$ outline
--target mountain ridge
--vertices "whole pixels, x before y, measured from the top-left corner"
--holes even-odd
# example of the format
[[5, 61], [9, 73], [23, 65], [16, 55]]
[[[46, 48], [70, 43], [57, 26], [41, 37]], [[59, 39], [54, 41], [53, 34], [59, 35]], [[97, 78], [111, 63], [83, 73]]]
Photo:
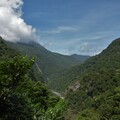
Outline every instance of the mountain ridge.
[[11, 47], [16, 49], [21, 53], [25, 55], [26, 54], [30, 55], [28, 56], [32, 56], [36, 57], [36, 61], [42, 71], [44, 76], [46, 80], [46, 81], [51, 79], [52, 77], [50, 76], [53, 76], [57, 78], [57, 74], [61, 71], [66, 70], [75, 65], [80, 64], [85, 60], [87, 59], [86, 55], [84, 59], [84, 56], [81, 56], [81, 60], [67, 55], [63, 55], [58, 53], [52, 52], [48, 50], [39, 44], [35, 42], [25, 43], [15, 43], [7, 42], [10, 47], [11, 45]]
[[[120, 97], [120, 38], [119, 38], [115, 40], [109, 45], [109, 46], [98, 55], [92, 57], [87, 60], [82, 64], [74, 68], [73, 74], [69, 74], [67, 75], [70, 79], [71, 77], [74, 82], [71, 87], [69, 87], [66, 94], [66, 98], [68, 102], [69, 105], [69, 109], [74, 110], [77, 112], [78, 116], [78, 120], [86, 119], [91, 120], [119, 120], [120, 118], [120, 105], [120, 101], [119, 103]], [[77, 81], [79, 81], [79, 87], [75, 91], [73, 87], [76, 82]], [[64, 80], [69, 78], [67, 78], [65, 76]], [[88, 116], [83, 116], [86, 115]]]
[[[84, 73], [89, 72], [89, 70], [96, 71], [96, 69], [107, 68], [105, 69], [109, 68], [113, 69], [115, 66], [115, 68], [119, 68], [119, 62], [120, 58], [119, 60], [120, 50], [120, 38], [119, 38], [115, 40], [108, 46], [108, 47], [99, 54], [95, 56], [91, 57], [88, 59], [82, 64], [74, 66], [72, 68], [65, 72], [60, 75], [58, 79], [53, 79], [52, 82], [53, 83], [55, 84], [58, 83], [58, 85], [54, 87], [55, 86], [52, 86], [54, 90], [55, 89], [59, 91], [59, 89], [62, 93], [64, 91], [65, 93], [65, 88], [72, 85], [72, 82], [74, 85], [74, 82], [78, 80]], [[64, 83], [64, 85], [62, 88], [61, 84]]]

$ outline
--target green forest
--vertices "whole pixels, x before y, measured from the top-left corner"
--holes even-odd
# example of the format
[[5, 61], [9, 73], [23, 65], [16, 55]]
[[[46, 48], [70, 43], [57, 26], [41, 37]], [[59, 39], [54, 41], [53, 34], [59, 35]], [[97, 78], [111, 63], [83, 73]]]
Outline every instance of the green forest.
[[71, 89], [69, 88], [66, 94], [66, 100], [67, 98], [69, 108], [75, 112], [78, 116], [77, 120], [120, 120], [120, 39], [116, 39], [100, 54], [96, 56], [92, 57], [86, 61], [81, 65], [75, 67], [73, 73], [76, 73], [74, 74], [69, 74], [68, 72], [67, 76], [62, 77], [67, 80], [72, 78], [74, 81], [79, 80], [79, 87], [77, 90]]
[[27, 56], [22, 56], [15, 50], [7, 46], [1, 38], [0, 41], [0, 50], [1, 48], [0, 57], [0, 85], [0, 120], [60, 120], [64, 117], [62, 115], [65, 110], [66, 110], [67, 102], [59, 97], [54, 95], [48, 88], [45, 84], [39, 81], [43, 81], [44, 80], [36, 81], [32, 79], [34, 75], [30, 75], [31, 71], [30, 70], [35, 62], [35, 58], [30, 58]]
[[[38, 69], [34, 67], [37, 60], [39, 66], [40, 66], [36, 54], [33, 56], [29, 54], [25, 53], [21, 54], [20, 49], [15, 48], [11, 45], [9, 45], [13, 43], [8, 43], [1, 38], [0, 39], [0, 120], [120, 120], [120, 39], [114, 40], [103, 52], [98, 55], [89, 58], [85, 58], [83, 63], [83, 58], [79, 61], [74, 59], [74, 60], [78, 62], [75, 63], [71, 57], [69, 58], [70, 63], [65, 66], [65, 68], [60, 68], [56, 73], [49, 77], [51, 78], [49, 82], [46, 80], [47, 76], [47, 71], [42, 70], [44, 73], [36, 73]], [[51, 91], [54, 90], [62, 94], [63, 98], [56, 95]], [[64, 56], [64, 60], [68, 61], [68, 57]], [[52, 55], [57, 59], [58, 55]], [[53, 69], [58, 69], [55, 65]], [[44, 52], [47, 54], [44, 56], [47, 56], [48, 52]], [[45, 65], [50, 69], [49, 65]], [[71, 62], [72, 66], [70, 67]], [[39, 76], [35, 76], [39, 74]], [[54, 73], [54, 70], [52, 72]]]

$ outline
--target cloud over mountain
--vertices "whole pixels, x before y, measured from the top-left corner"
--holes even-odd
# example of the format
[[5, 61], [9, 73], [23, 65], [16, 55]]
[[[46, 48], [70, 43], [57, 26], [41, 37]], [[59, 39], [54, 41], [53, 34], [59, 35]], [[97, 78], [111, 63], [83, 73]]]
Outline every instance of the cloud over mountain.
[[23, 1], [21, 0], [0, 0], [0, 36], [1, 36], [5, 39], [9, 41], [16, 42], [20, 41], [25, 42], [26, 42], [30, 41], [35, 40], [36, 37], [35, 32], [36, 34], [36, 29], [29, 25], [27, 25], [22, 17], [22, 12], [21, 7], [22, 9]]

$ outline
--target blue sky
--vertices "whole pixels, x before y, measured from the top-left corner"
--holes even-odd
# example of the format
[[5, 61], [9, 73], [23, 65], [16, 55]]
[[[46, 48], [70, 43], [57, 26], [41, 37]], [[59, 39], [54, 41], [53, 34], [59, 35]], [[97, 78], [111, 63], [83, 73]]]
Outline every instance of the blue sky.
[[111, 41], [119, 37], [120, 37], [120, 0], [33, 0], [23, 0], [24, 4], [22, 9], [23, 11], [23, 18], [27, 24], [31, 25], [35, 28], [37, 29], [37, 33], [40, 38], [38, 42], [48, 49], [52, 51], [57, 52], [64, 54], [75, 54], [90, 55], [94, 55], [99, 53], [111, 43]]

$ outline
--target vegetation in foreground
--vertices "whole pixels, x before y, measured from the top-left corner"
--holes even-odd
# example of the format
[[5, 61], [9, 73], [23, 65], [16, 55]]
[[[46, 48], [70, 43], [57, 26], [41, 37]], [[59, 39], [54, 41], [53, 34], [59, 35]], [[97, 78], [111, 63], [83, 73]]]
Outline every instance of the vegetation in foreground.
[[62, 115], [64, 110], [66, 109], [66, 105], [67, 105], [65, 101], [60, 99], [60, 98], [53, 95], [43, 83], [34, 81], [29, 78], [27, 73], [28, 73], [29, 70], [34, 63], [34, 59], [28, 59], [28, 57], [27, 56], [23, 57], [19, 56], [17, 56], [12, 59], [10, 58], [6, 60], [1, 61], [0, 64], [0, 119], [3, 120], [56, 120], [58, 119], [59, 120], [63, 118], [63, 116]]
[[39, 81], [36, 81], [35, 76], [35, 75], [32, 68], [32, 71], [31, 68], [35, 62], [35, 58], [31, 58], [31, 59], [26, 56], [22, 57], [17, 50], [11, 48], [7, 45], [5, 43], [1, 37], [0, 40], [0, 120], [59, 120], [64, 119], [63, 114], [64, 110], [65, 110], [67, 105], [65, 101], [66, 100], [62, 100], [58, 97], [52, 94], [45, 84], [40, 82], [40, 81], [44, 81], [43, 77], [39, 77]]

